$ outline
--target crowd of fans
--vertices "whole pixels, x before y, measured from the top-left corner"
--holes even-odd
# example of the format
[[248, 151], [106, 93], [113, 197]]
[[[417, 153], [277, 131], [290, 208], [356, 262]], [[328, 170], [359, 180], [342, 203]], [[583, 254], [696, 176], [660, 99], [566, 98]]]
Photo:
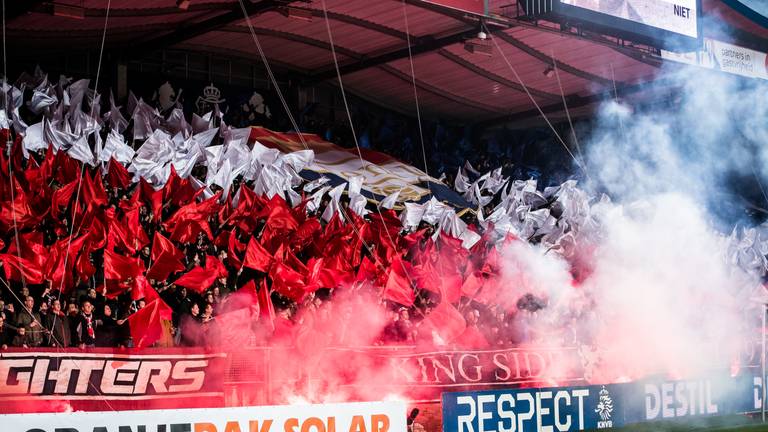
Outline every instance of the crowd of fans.
[[[133, 341], [127, 318], [147, 305], [144, 299], [133, 300], [128, 292], [111, 299], [103, 282], [103, 272], [98, 270], [94, 276], [86, 280], [77, 280], [76, 287], [70, 294], [63, 294], [48, 281], [41, 285], [23, 285], [18, 281], [8, 280], [0, 274], [5, 287], [0, 302], [0, 344], [1, 348], [74, 347], [133, 347]], [[227, 331], [217, 324], [217, 315], [226, 309], [229, 297], [237, 291], [238, 281], [250, 278], [259, 281], [267, 277], [252, 270], [232, 267], [227, 259], [227, 249], [200, 235], [197, 242], [177, 245], [184, 251], [187, 270], [204, 263], [207, 256], [219, 257], [227, 269], [228, 277], [217, 278], [209, 289], [201, 293], [174, 285], [171, 281], [149, 281], [174, 312], [157, 346], [216, 346], [222, 342], [222, 332]], [[308, 328], [325, 328], [321, 323], [334, 321], [332, 334], [323, 335], [332, 346], [346, 344], [343, 328], [355, 324], [354, 309], [349, 302], [336, 302], [335, 289], [323, 288], [309, 295], [300, 302], [295, 302], [273, 291], [271, 299], [276, 308], [275, 320], [269, 324], [255, 317], [252, 323], [242, 323], [242, 329], [253, 336], [247, 342], [252, 345], [293, 344], [307, 322], [313, 323]], [[480, 348], [512, 346], [529, 337], [525, 323], [543, 306], [535, 304], [539, 299], [527, 298], [520, 301], [516, 310], [511, 313], [500, 306], [492, 307], [464, 298], [461, 308], [467, 326], [453, 344], [464, 348]], [[353, 292], [358, 301], [379, 306], [386, 319], [380, 334], [372, 339], [376, 345], [433, 343], [430, 330], [421, 331], [421, 324], [440, 300], [437, 294], [424, 290], [418, 291], [413, 307], [404, 307], [378, 297], [378, 287], [361, 288]], [[154, 222], [151, 212], [142, 207], [140, 223], [151, 238], [155, 230], [162, 230], [162, 225]], [[422, 245], [429, 240], [433, 228], [424, 224], [418, 239]], [[149, 266], [151, 246], [145, 246], [136, 255]], [[125, 196], [116, 196], [108, 189], [109, 199], [114, 209]], [[59, 240], [66, 238], [67, 233], [43, 232], [44, 236]], [[215, 214], [209, 222], [215, 235], [218, 221]], [[93, 253], [92, 262], [99, 268], [103, 258]], [[13, 244], [13, 233], [8, 234], [5, 245]], [[322, 213], [323, 206], [316, 213]]]
[[[7, 279], [1, 275], [4, 287], [0, 306], [0, 346], [24, 348], [51, 347], [131, 347], [133, 343], [127, 317], [145, 307], [145, 299], [133, 300], [129, 292], [111, 297], [104, 282], [102, 254], [94, 253], [89, 257], [98, 270], [91, 278], [76, 281], [74, 290], [64, 295], [49, 281], [37, 286]], [[227, 258], [228, 252], [226, 244], [217, 244], [201, 232], [196, 242], [176, 243], [183, 252], [187, 271], [197, 266], [204, 266], [207, 257], [216, 257], [225, 265], [228, 276], [216, 279], [207, 291], [200, 293], [173, 284], [174, 276], [164, 281], [148, 281], [174, 313], [156, 346], [215, 346], [223, 341], [222, 333], [233, 330], [218, 325], [217, 316], [226, 309], [228, 299], [245, 280], [252, 279], [260, 283], [267, 276], [247, 268], [235, 268]], [[267, 323], [257, 318], [241, 325], [252, 335], [246, 342], [251, 345], [290, 344], [307, 328], [323, 328], [322, 323], [334, 320], [334, 331], [323, 335], [327, 344], [346, 344], [343, 328], [355, 322], [354, 312], [348, 302], [337, 303], [335, 289], [322, 288], [297, 303], [273, 291], [271, 299], [276, 308], [275, 321]], [[537, 298], [527, 297], [518, 302], [516, 310], [511, 311], [499, 306], [489, 306], [464, 297], [458, 306], [467, 325], [451, 345], [467, 348], [478, 348], [512, 346], [530, 337], [525, 323], [543, 306]], [[433, 343], [431, 331], [420, 325], [440, 301], [440, 295], [426, 290], [418, 290], [412, 307], [404, 307], [379, 297], [379, 287], [368, 286], [354, 291], [354, 296], [368, 304], [377, 304], [386, 317], [379, 335], [372, 338], [372, 343], [382, 345]], [[151, 240], [155, 232], [170, 236], [161, 223], [155, 220], [149, 206], [140, 207], [140, 224]], [[69, 232], [43, 224], [39, 227], [48, 245], [66, 238]], [[109, 186], [106, 191], [110, 208], [117, 210], [122, 202], [127, 202], [129, 193]], [[412, 249], [422, 248], [430, 239], [435, 227], [422, 222]], [[149, 269], [152, 243], [137, 251], [136, 255]], [[217, 212], [208, 221], [214, 237], [218, 238], [220, 222]], [[5, 236], [5, 253], [15, 241], [12, 231]], [[163, 211], [164, 220], [176, 210], [173, 206], [166, 206]], [[329, 202], [326, 198], [314, 214], [321, 215]], [[246, 243], [250, 233], [241, 233], [239, 240]], [[39, 163], [44, 156], [42, 152], [32, 156]], [[342, 198], [342, 207], [348, 211], [348, 198]], [[402, 231], [400, 238], [414, 238], [412, 234]], [[68, 224], [64, 211], [61, 216], [65, 229]], [[371, 252], [363, 246], [360, 253], [366, 255]], [[311, 257], [298, 255], [304, 261]], [[469, 212], [466, 220], [474, 219]]]
[[[4, 286], [0, 300], [0, 346], [24, 348], [51, 347], [132, 347], [134, 343], [127, 318], [146, 307], [146, 299], [135, 299], [129, 291], [112, 296], [105, 281], [103, 252], [96, 252], [87, 257], [96, 270], [90, 278], [74, 280], [74, 288], [65, 290], [50, 281], [35, 285], [0, 275]], [[172, 319], [164, 323], [165, 329], [156, 346], [216, 346], [234, 330], [218, 321], [222, 313], [228, 311], [228, 300], [246, 281], [253, 280], [258, 287], [268, 276], [257, 271], [237, 266], [228, 257], [228, 245], [217, 242], [223, 222], [217, 212], [207, 220], [213, 239], [200, 232], [196, 241], [175, 244], [183, 252], [186, 271], [206, 265], [206, 260], [215, 257], [225, 266], [227, 276], [218, 277], [206, 291], [198, 292], [173, 284], [179, 272], [165, 280], [148, 280], [173, 312]], [[250, 330], [248, 344], [294, 343], [296, 337], [309, 328], [319, 328], [324, 321], [334, 321], [335, 330], [355, 323], [355, 311], [350, 302], [339, 303], [336, 298], [349, 294], [349, 289], [323, 287], [297, 302], [272, 291], [270, 299], [275, 309], [274, 319], [267, 323], [258, 317], [241, 326]], [[513, 154], [513, 146], [499, 146], [500, 135], [474, 144], [471, 134], [438, 123], [427, 125], [425, 138], [427, 166], [433, 176], [441, 175], [446, 184], [453, 185], [455, 168], [465, 162], [461, 155], [470, 155], [478, 171], [487, 171], [499, 164], [506, 176], [537, 177], [538, 170], [512, 163], [522, 156]], [[516, 308], [485, 304], [463, 296], [456, 306], [465, 324], [450, 344], [467, 348], [510, 346], [531, 338], [528, 322], [544, 304], [543, 300], [530, 296], [519, 300]], [[366, 298], [366, 304], [376, 304], [387, 318], [371, 342], [375, 344], [403, 344], [434, 343], [434, 333], [428, 329], [427, 318], [440, 302], [440, 295], [428, 290], [416, 290], [414, 305], [406, 307], [380, 297], [380, 287], [360, 286], [352, 291], [358, 299]], [[422, 167], [420, 137], [415, 137], [413, 125], [387, 117], [379, 121], [369, 115], [358, 115], [356, 121], [361, 145], [394, 154], [417, 167]], [[151, 264], [152, 240], [155, 232], [170, 237], [160, 220], [167, 220], [181, 205], [165, 203], [158, 221], [150, 207], [142, 202], [139, 221], [150, 242], [134, 254], [149, 268]], [[71, 236], [73, 207], [71, 202], [53, 223], [47, 218], [32, 230], [26, 230], [19, 235], [40, 234], [45, 248]], [[104, 178], [108, 211], [120, 212], [138, 186], [135, 182], [128, 190], [121, 189]], [[332, 125], [311, 120], [304, 128], [309, 132], [315, 132], [342, 145], [350, 145], [349, 134]], [[423, 222], [415, 234], [400, 231], [398, 243], [407, 237], [410, 250], [423, 249], [436, 227]], [[19, 246], [13, 229], [4, 234], [2, 253], [10, 254], [13, 245]], [[48, 155], [42, 149], [23, 161], [26, 166], [40, 166]], [[331, 345], [348, 342], [342, 329], [323, 335]], [[252, 233], [239, 232], [237, 240], [245, 244], [252, 235], [258, 237], [259, 228]], [[312, 214], [321, 215], [330, 202], [327, 196]], [[22, 107], [21, 116], [31, 125], [36, 119]], [[366, 244], [357, 246], [364, 257], [373, 253]], [[251, 186], [238, 178], [229, 195], [234, 195], [238, 186]], [[306, 252], [297, 256], [305, 265], [313, 257]], [[476, 222], [470, 211], [463, 215], [466, 223]], [[342, 211], [348, 211], [349, 198], [342, 197]], [[196, 168], [192, 175], [204, 180], [205, 174]], [[50, 187], [56, 191], [64, 186], [54, 180]], [[498, 198], [485, 205], [488, 210], [498, 203]], [[545, 138], [526, 137], [531, 143]], [[318, 217], [323, 229], [328, 223]]]

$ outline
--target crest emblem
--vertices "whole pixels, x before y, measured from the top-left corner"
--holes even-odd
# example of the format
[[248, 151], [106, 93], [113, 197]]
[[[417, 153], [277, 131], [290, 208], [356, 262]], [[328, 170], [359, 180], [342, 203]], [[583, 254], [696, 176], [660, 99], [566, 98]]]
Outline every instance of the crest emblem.
[[600, 417], [604, 421], [610, 420], [613, 410], [613, 402], [611, 397], [607, 389], [603, 386], [599, 394], [599, 399], [597, 407], [595, 411]]

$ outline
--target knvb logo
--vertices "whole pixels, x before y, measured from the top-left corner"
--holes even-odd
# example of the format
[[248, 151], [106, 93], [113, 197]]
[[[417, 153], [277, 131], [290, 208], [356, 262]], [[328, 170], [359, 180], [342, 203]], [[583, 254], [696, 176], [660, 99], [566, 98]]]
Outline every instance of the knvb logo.
[[599, 393], [599, 399], [595, 411], [599, 416], [601, 420], [597, 422], [597, 428], [600, 429], [613, 427], [611, 418], [613, 410], [613, 402], [608, 390], [607, 390], [604, 385]]

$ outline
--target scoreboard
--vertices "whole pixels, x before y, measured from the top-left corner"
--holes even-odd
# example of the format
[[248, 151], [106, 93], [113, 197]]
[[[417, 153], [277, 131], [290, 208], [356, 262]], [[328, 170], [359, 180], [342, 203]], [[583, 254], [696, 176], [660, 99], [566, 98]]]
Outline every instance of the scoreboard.
[[701, 0], [521, 0], [520, 3], [528, 16], [541, 16], [549, 20], [568, 24], [581, 26], [585, 29], [621, 37], [628, 40], [674, 51], [689, 51], [700, 46], [700, 22]]

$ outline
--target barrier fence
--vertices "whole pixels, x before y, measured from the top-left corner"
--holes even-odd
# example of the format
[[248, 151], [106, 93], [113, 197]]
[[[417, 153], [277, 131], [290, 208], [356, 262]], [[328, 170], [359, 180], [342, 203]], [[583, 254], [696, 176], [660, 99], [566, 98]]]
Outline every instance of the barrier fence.
[[[17, 413], [65, 411], [98, 411], [272, 405], [288, 402], [285, 391], [295, 389], [321, 394], [342, 388], [350, 400], [380, 400], [394, 393], [423, 409], [418, 421], [429, 431], [459, 432], [566, 431], [617, 427], [638, 422], [761, 411], [762, 380], [759, 366], [745, 367], [736, 377], [724, 372], [713, 372], [700, 379], [673, 381], [660, 378], [620, 384], [588, 385], [584, 379], [585, 370], [577, 351], [571, 348], [544, 350], [516, 349], [468, 351], [418, 351], [411, 347], [378, 347], [327, 349], [318, 352], [311, 359], [289, 360], [296, 351], [286, 346], [243, 350], [236, 353], [210, 352], [198, 349], [94, 350], [11, 350], [0, 352], [0, 413]], [[339, 381], [317, 365], [347, 364], [349, 381]], [[379, 379], [360, 379], [359, 371], [372, 371]], [[546, 387], [554, 379], [560, 386]]]

